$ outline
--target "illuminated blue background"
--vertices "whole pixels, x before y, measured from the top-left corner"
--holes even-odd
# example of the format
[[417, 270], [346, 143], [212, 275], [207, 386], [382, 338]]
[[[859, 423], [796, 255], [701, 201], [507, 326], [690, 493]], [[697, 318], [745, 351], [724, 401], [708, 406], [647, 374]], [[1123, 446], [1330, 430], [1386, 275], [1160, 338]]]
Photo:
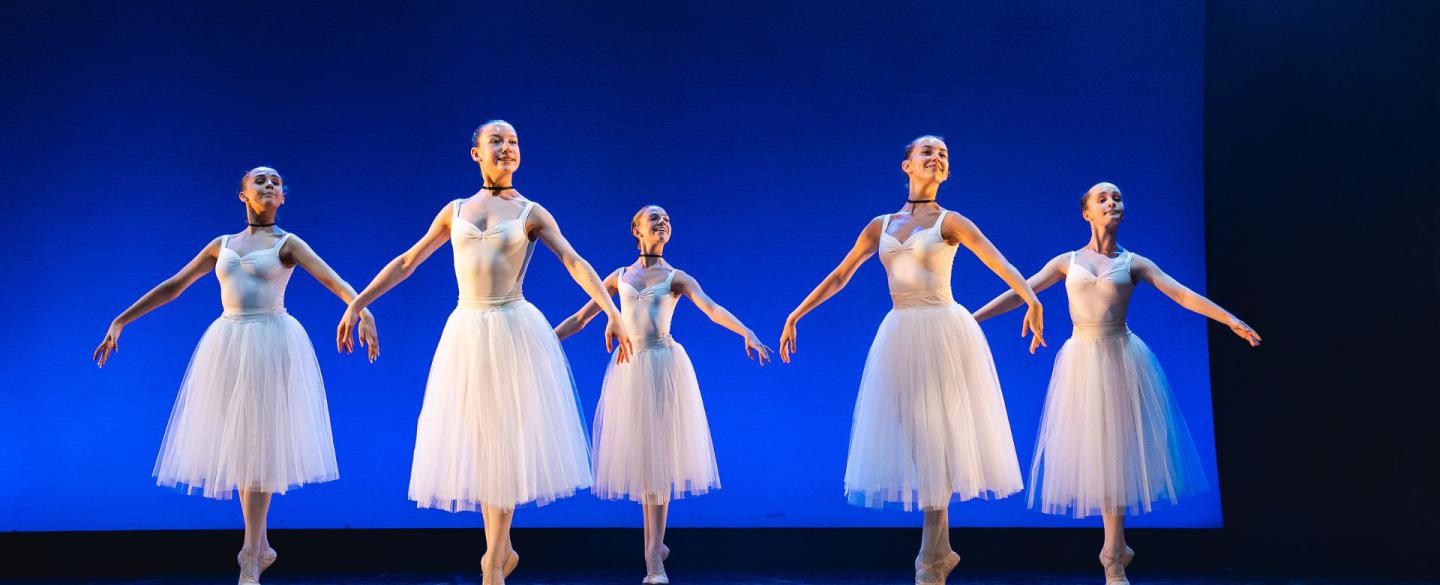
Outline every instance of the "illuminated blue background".
[[[901, 147], [922, 132], [946, 136], [955, 165], [941, 202], [973, 219], [1024, 274], [1088, 240], [1077, 197], [1099, 179], [1119, 183], [1130, 201], [1122, 242], [1197, 290], [1204, 290], [1202, 159], [1203, 5], [1196, 0], [1164, 3], [968, 2], [834, 9], [820, 3], [629, 9], [533, 4], [466, 9], [357, 3], [327, 7], [30, 3], [5, 21], [0, 158], [10, 202], [8, 286], [0, 287], [4, 392], [0, 394], [0, 530], [237, 528], [238, 506], [156, 488], [148, 474], [193, 344], [219, 311], [217, 284], [207, 276], [171, 304], [127, 327], [111, 365], [100, 371], [88, 359], [109, 321], [139, 295], [177, 270], [213, 237], [245, 227], [235, 187], [244, 170], [261, 163], [279, 168], [292, 189], [279, 224], [303, 237], [357, 289], [420, 235], [440, 207], [480, 186], [467, 141], [476, 123], [499, 116], [517, 125], [525, 158], [516, 185], [555, 214], [570, 240], [601, 274], [634, 260], [627, 220], [642, 203], [663, 204], [676, 228], [666, 257], [701, 280], [708, 292], [775, 346], [784, 317], [841, 258], [869, 218], [902, 205]], [[841, 494], [850, 418], [865, 353], [888, 304], [882, 269], [872, 260], [844, 292], [801, 322], [798, 363], [759, 368], [745, 361], [740, 340], [683, 303], [673, 328], [696, 362], [725, 489], [672, 506], [674, 526], [914, 526], [919, 515], [852, 507]], [[302, 271], [291, 283], [287, 305], [312, 335], [325, 374], [342, 478], [276, 499], [271, 527], [450, 527], [479, 525], [479, 515], [417, 510], [405, 499], [415, 424], [431, 354], [456, 293], [448, 246], [376, 305], [385, 354], [374, 366], [329, 349], [343, 305]], [[1204, 321], [1146, 287], [1133, 300], [1132, 326], [1161, 357], [1215, 487], [1216, 474]], [[986, 322], [1026, 479], [1050, 365], [1069, 328], [1062, 288], [1044, 292], [1051, 349], [1031, 357], [1018, 337], [1019, 312]], [[641, 518], [634, 504], [598, 501], [588, 494], [517, 514], [516, 526], [637, 526]], [[1022, 494], [999, 502], [966, 502], [951, 509], [956, 526], [1098, 526], [1029, 511]], [[549, 252], [541, 250], [530, 268], [526, 294], [553, 323], [585, 300]], [[586, 417], [592, 416], [606, 359], [598, 321], [566, 344]], [[1219, 490], [1210, 491], [1131, 522], [1132, 526], [1220, 526]], [[974, 310], [1005, 287], [963, 250], [954, 277], [957, 300]]]

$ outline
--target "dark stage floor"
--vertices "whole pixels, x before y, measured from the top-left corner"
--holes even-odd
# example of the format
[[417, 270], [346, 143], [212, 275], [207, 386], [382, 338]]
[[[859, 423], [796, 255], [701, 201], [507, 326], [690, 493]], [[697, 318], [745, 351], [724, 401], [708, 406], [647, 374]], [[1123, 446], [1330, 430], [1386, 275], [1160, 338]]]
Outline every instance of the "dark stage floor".
[[[710, 585], [906, 585], [913, 583], [912, 576], [902, 572], [720, 572], [686, 573], [672, 571], [670, 576], [676, 585], [691, 583]], [[1209, 575], [1192, 573], [1142, 574], [1137, 572], [1132, 575], [1134, 585], [1413, 585], [1434, 581], [1411, 581], [1359, 578], [1284, 577], [1250, 577], [1235, 574]], [[408, 573], [340, 574], [276, 574], [265, 579], [265, 585], [460, 585], [479, 584], [480, 574]], [[947, 583], [975, 585], [1071, 585], [1104, 583], [1098, 570], [1092, 573], [1049, 573], [982, 571], [953, 574]], [[513, 585], [634, 585], [640, 582], [643, 572], [590, 571], [586, 572], [539, 572], [514, 575], [508, 582]], [[208, 585], [234, 582], [235, 574], [216, 574], [144, 579], [29, 580], [13, 582], [18, 585]]]

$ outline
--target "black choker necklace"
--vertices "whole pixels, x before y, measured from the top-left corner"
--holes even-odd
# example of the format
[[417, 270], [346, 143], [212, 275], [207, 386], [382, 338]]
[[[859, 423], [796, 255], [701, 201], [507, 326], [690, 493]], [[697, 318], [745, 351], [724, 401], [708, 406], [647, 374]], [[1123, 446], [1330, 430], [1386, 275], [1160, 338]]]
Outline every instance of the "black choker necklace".
[[913, 200], [907, 199], [907, 204], [929, 203], [933, 203], [937, 200], [934, 199], [924, 200]]
[[250, 227], [270, 227], [275, 225], [275, 222], [267, 223], [249, 223], [247, 222]]
[[480, 188], [483, 190], [500, 191], [509, 190], [513, 188], [512, 186], [491, 186], [487, 185]]
[[660, 254], [645, 254], [643, 253], [638, 255], [642, 258], [661, 258], [664, 257]]

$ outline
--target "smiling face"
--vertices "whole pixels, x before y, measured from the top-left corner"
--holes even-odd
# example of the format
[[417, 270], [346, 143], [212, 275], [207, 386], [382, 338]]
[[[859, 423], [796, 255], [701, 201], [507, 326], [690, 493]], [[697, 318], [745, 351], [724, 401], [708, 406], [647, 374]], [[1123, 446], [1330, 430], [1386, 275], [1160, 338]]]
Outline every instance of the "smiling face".
[[520, 150], [517, 133], [509, 123], [502, 121], [492, 121], [481, 127], [475, 135], [471, 153], [472, 159], [480, 165], [483, 174], [488, 177], [500, 176], [514, 173], [520, 165]]
[[285, 189], [282, 178], [277, 171], [272, 168], [261, 166], [251, 170], [243, 177], [239, 197], [252, 212], [259, 215], [276, 209], [285, 202]]
[[1094, 226], [1099, 227], [1117, 226], [1123, 221], [1125, 207], [1122, 195], [1118, 187], [1111, 183], [1101, 182], [1090, 188], [1082, 198], [1082, 218]]
[[941, 183], [948, 179], [950, 169], [947, 146], [941, 138], [934, 136], [923, 136], [915, 140], [907, 147], [906, 157], [901, 166], [903, 172], [908, 176], [912, 182], [929, 183]]
[[637, 246], [643, 249], [653, 249], [661, 247], [669, 241], [672, 232], [672, 228], [669, 215], [663, 208], [657, 205], [649, 205], [640, 209], [632, 219], [631, 228], [633, 237], [637, 238]]

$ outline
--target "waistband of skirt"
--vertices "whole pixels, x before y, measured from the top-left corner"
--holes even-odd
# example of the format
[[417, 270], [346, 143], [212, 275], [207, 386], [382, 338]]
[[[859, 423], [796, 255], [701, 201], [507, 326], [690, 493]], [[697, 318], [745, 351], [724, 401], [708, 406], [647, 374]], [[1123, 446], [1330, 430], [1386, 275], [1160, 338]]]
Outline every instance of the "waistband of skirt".
[[906, 309], [931, 308], [951, 306], [956, 304], [950, 291], [927, 291], [893, 292], [891, 294], [894, 309]]
[[666, 335], [643, 338], [631, 338], [632, 350], [636, 352], [647, 350], [656, 349], [668, 348], [672, 347], [675, 343], [671, 335], [667, 334]]
[[1131, 332], [1126, 321], [1120, 321], [1097, 323], [1074, 323], [1072, 338], [1092, 340], [1128, 336]]
[[234, 320], [242, 320], [271, 317], [287, 315], [288, 313], [285, 307], [260, 308], [228, 308], [224, 309], [221, 316], [224, 318]]
[[457, 302], [457, 308], [488, 309], [506, 308], [520, 303], [525, 301], [524, 295], [516, 294], [511, 295], [506, 295], [475, 297], [460, 297]]

